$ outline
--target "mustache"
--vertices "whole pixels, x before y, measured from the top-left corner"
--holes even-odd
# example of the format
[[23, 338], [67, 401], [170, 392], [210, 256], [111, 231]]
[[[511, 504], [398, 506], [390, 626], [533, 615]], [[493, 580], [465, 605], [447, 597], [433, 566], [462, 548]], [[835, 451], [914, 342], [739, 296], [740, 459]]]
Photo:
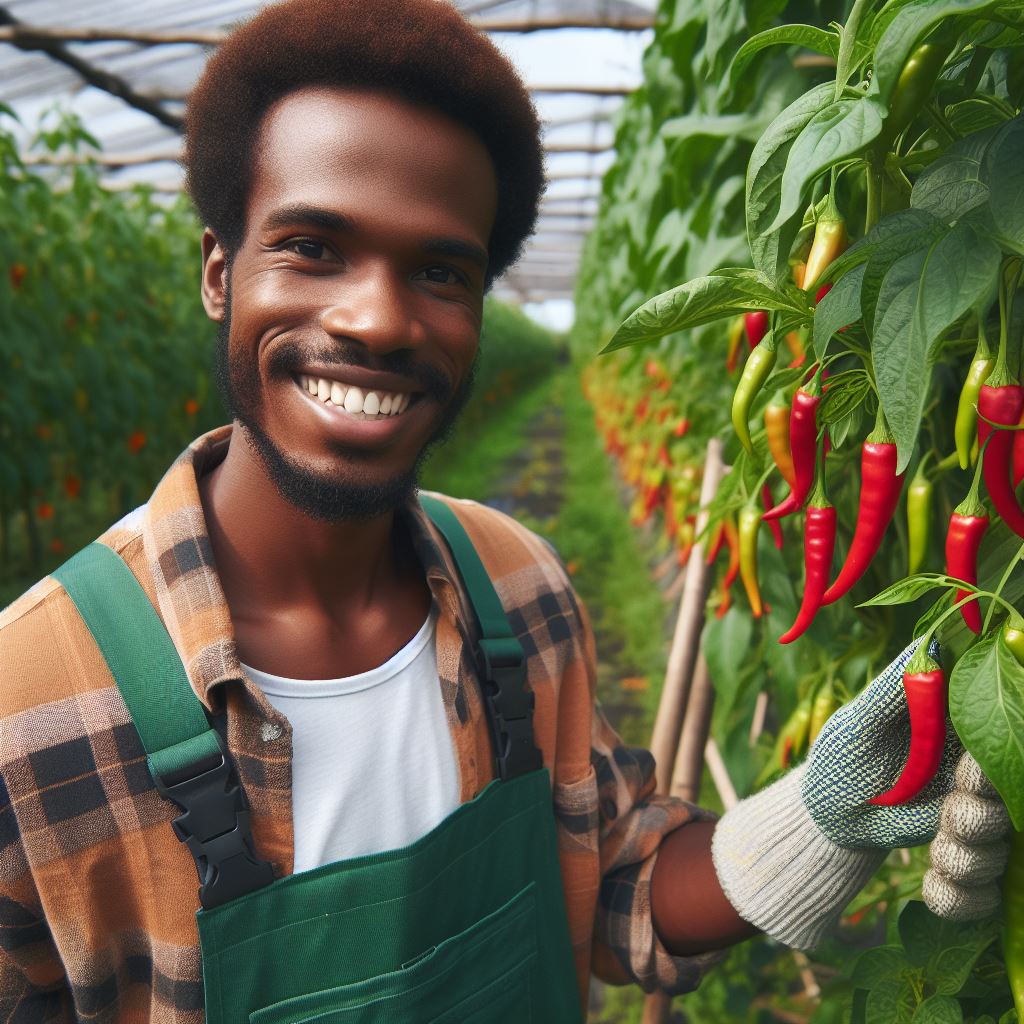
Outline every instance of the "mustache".
[[375, 372], [390, 373], [404, 378], [423, 390], [429, 396], [440, 402], [447, 402], [455, 390], [451, 381], [439, 368], [418, 361], [407, 351], [401, 351], [374, 359], [369, 358], [361, 349], [352, 347], [324, 349], [296, 341], [283, 342], [268, 359], [268, 370], [273, 373], [293, 373], [302, 367], [311, 364], [330, 366], [353, 366]]

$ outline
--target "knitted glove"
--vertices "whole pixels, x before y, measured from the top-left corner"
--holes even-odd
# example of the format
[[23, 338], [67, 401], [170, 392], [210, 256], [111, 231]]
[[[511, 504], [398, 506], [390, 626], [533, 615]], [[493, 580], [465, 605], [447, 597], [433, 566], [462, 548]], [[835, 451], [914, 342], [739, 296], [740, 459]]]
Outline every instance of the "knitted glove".
[[1006, 806], [971, 754], [965, 751], [956, 765], [953, 789], [942, 803], [938, 832], [929, 849], [932, 867], [925, 873], [922, 890], [925, 903], [934, 914], [954, 920], [966, 921], [984, 918], [997, 910], [1001, 901], [1001, 891], [997, 879], [1005, 872], [1009, 851], [1008, 836], [1010, 825]]
[[[941, 802], [951, 788], [954, 766], [962, 748], [947, 718], [947, 740], [937, 777], [909, 804], [891, 807], [868, 805], [866, 800], [889, 789], [902, 770], [909, 749], [910, 729], [902, 681], [903, 671], [917, 645], [915, 641], [856, 698], [830, 716], [811, 748], [806, 761], [764, 790], [738, 803], [720, 818], [711, 841], [713, 862], [724, 893], [742, 917], [790, 947], [810, 950], [831, 934], [845, 906], [875, 873], [891, 849], [922, 844], [936, 836]], [[937, 656], [937, 644], [929, 652]]]

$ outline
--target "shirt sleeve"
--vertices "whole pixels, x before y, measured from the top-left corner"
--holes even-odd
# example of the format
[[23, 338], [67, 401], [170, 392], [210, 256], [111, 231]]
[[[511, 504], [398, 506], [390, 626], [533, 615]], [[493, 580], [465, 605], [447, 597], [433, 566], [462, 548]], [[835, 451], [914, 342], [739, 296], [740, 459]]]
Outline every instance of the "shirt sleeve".
[[38, 1024], [73, 1024], [74, 1015], [70, 990], [65, 971], [43, 914], [3, 779], [0, 774], [0, 1020]]
[[612, 982], [624, 980], [608, 968], [609, 960], [644, 990], [679, 994], [695, 990], [708, 969], [727, 959], [728, 949], [684, 957], [671, 955], [654, 932], [650, 885], [660, 845], [666, 835], [693, 821], [715, 821], [718, 815], [681, 799], [656, 795], [655, 759], [647, 749], [627, 747], [608, 723], [596, 699], [596, 650], [589, 616], [581, 600], [578, 605], [583, 627], [593, 703], [591, 745], [591, 758], [597, 778], [599, 798], [599, 848], [601, 877], [594, 940], [594, 972]]

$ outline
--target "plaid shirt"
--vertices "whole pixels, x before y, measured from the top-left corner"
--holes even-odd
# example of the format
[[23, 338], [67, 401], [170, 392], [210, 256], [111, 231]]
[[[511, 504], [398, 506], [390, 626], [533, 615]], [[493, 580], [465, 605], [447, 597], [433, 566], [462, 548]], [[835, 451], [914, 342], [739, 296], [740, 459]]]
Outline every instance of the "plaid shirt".
[[[22, 1024], [67, 1021], [197, 1024], [204, 1018], [201, 962], [195, 914], [199, 908], [195, 865], [169, 825], [179, 810], [157, 794], [129, 713], [101, 655], [64, 588], [48, 576], [0, 614], [0, 1012], [0, 1020]], [[551, 545], [507, 516], [475, 502], [447, 498], [477, 549], [528, 658], [528, 679], [536, 696], [535, 737], [552, 776], [559, 857], [581, 998], [586, 998], [591, 970], [610, 981], [634, 980], [647, 990], [690, 991], [725, 952], [678, 959], [669, 955], [653, 932], [649, 886], [661, 838], [689, 821], [712, 819], [710, 813], [678, 800], [654, 796], [654, 763], [649, 751], [624, 747], [595, 704], [596, 654], [589, 619]], [[239, 668], [229, 612], [214, 565], [196, 480], [224, 457], [231, 429], [228, 425], [200, 437], [175, 461], [148, 501], [99, 538], [124, 558], [167, 627], [197, 697], [226, 739], [250, 806], [255, 848], [279, 877], [293, 873], [290, 726]], [[457, 760], [461, 801], [472, 799], [493, 778], [491, 745], [468, 643], [468, 602], [444, 543], [416, 500], [400, 510], [440, 610], [436, 635], [437, 669]]]

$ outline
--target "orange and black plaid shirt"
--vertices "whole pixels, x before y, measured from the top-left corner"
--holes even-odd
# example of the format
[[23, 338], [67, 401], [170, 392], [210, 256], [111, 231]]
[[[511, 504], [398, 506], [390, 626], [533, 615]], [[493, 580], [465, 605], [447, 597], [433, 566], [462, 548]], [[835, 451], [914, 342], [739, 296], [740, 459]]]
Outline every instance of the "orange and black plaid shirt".
[[[145, 754], [117, 686], [69, 596], [48, 576], [0, 614], [0, 1019], [9, 1024], [85, 1021], [124, 1024], [198, 1024], [204, 1019], [201, 962], [195, 914], [199, 907], [196, 868], [169, 825], [179, 808], [159, 796], [146, 766]], [[585, 1000], [591, 971], [612, 981], [633, 980], [648, 990], [691, 991], [723, 952], [684, 958], [670, 956], [654, 934], [649, 885], [660, 841], [670, 830], [714, 815], [678, 800], [654, 796], [654, 763], [649, 751], [624, 747], [595, 704], [596, 653], [589, 620], [557, 555], [547, 542], [498, 511], [474, 502], [446, 498], [467, 531], [527, 654], [529, 683], [536, 696], [535, 737], [552, 776], [561, 869], [581, 997]], [[100, 537], [128, 563], [167, 628], [197, 696], [226, 741], [250, 804], [255, 848], [279, 877], [293, 873], [290, 725], [240, 669], [229, 612], [214, 564], [196, 480], [224, 457], [231, 429], [228, 425], [200, 437], [175, 461], [148, 501]], [[416, 500], [400, 511], [439, 609], [436, 643], [439, 682], [455, 749], [463, 802], [477, 795], [492, 778], [492, 749], [469, 646], [468, 601], [444, 543]]]

